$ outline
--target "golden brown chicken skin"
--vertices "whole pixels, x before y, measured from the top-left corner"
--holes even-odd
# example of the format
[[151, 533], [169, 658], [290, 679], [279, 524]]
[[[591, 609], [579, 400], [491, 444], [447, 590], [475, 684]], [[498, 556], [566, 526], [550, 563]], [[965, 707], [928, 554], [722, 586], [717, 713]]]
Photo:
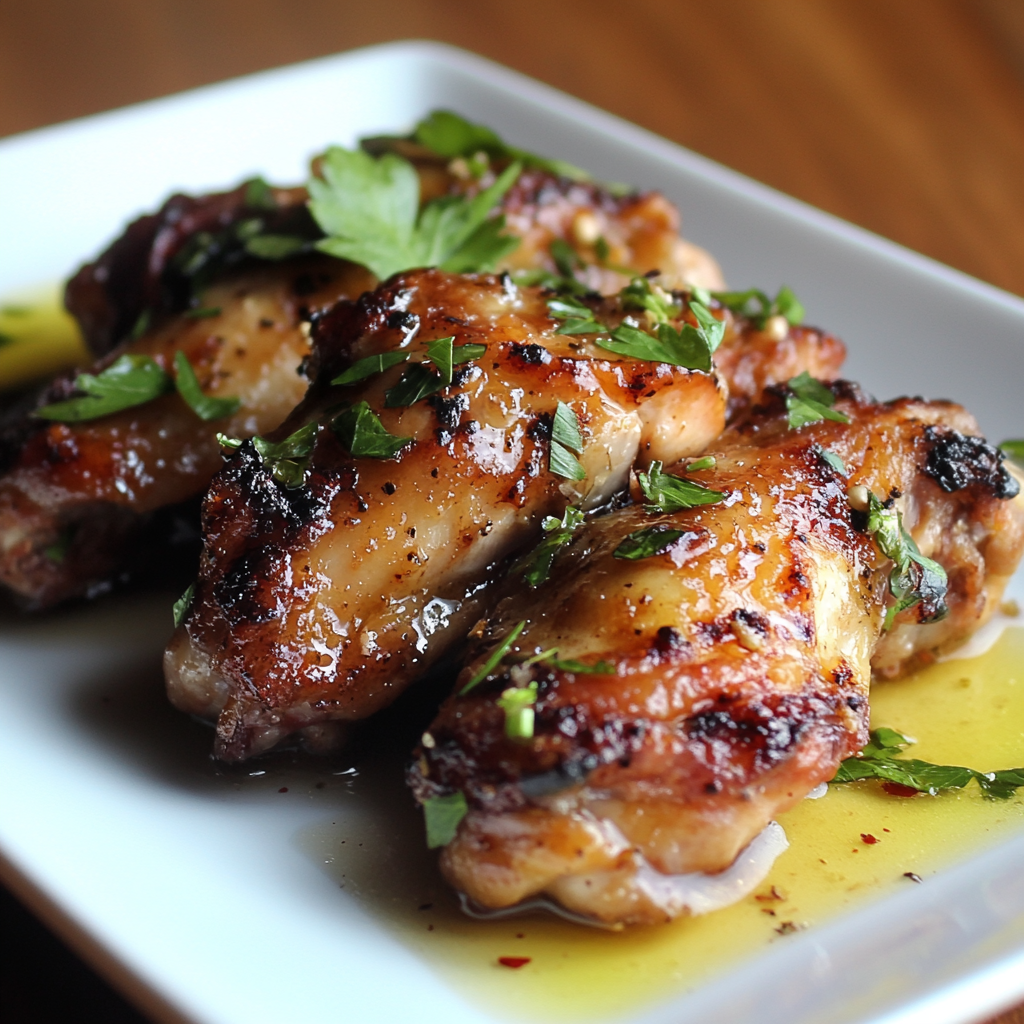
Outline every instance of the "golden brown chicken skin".
[[[486, 588], [511, 553], [534, 542], [545, 516], [561, 517], [567, 506], [597, 508], [622, 490], [637, 456], [671, 461], [703, 450], [724, 427], [725, 393], [714, 374], [616, 355], [579, 338], [557, 333], [560, 324], [548, 311], [549, 292], [517, 287], [508, 276], [449, 275], [435, 270], [398, 275], [354, 304], [341, 304], [314, 327], [316, 384], [275, 438], [318, 422], [307, 482], [293, 490], [275, 482], [249, 443], [213, 479], [203, 512], [205, 548], [194, 604], [165, 655], [170, 699], [183, 710], [218, 719], [216, 754], [233, 761], [267, 749], [294, 730], [365, 717], [388, 703], [436, 661], [479, 615]], [[412, 364], [401, 364], [348, 387], [328, 383], [358, 360], [375, 354], [406, 350], [418, 361], [428, 341], [452, 336], [454, 346], [481, 345], [474, 359], [456, 368], [451, 385], [410, 405], [388, 408], [388, 396]], [[364, 401], [391, 435], [411, 439], [394, 457], [353, 457], [328, 422]], [[579, 422], [585, 479], [569, 479], [552, 470], [552, 430], [560, 402]], [[603, 314], [612, 319], [614, 302], [606, 300]]]
[[[377, 283], [367, 270], [326, 256], [308, 255], [273, 263], [257, 263], [245, 253], [246, 226], [314, 241], [321, 235], [307, 210], [305, 188], [253, 190], [252, 183], [228, 192], [196, 197], [174, 195], [158, 212], [138, 219], [98, 259], [82, 268], [68, 284], [66, 301], [100, 361], [90, 370], [97, 373], [123, 353], [150, 355], [167, 371], [179, 351], [186, 353], [208, 395], [239, 397], [242, 407], [229, 419], [204, 423], [175, 395], [94, 422], [49, 425], [22, 409], [8, 415], [0, 430], [0, 582], [28, 607], [44, 608], [72, 597], [100, 592], [129, 568], [144, 576], [146, 553], [163, 542], [167, 524], [156, 513], [202, 495], [220, 462], [217, 432], [246, 437], [273, 431], [302, 398], [309, 380], [299, 369], [309, 352], [307, 321], [341, 299], [354, 298]], [[600, 237], [617, 265], [641, 273], [661, 268], [671, 283], [720, 287], [720, 274], [711, 259], [678, 238], [679, 212], [657, 192], [616, 196], [603, 187], [525, 170], [501, 203], [507, 230], [523, 240], [501, 265], [510, 269], [557, 269], [549, 248], [558, 239], [589, 260]], [[473, 193], [493, 180], [458, 177], [447, 164], [420, 153], [416, 156], [424, 200], [446, 193]], [[35, 407], [72, 396], [75, 375], [67, 375], [38, 396]], [[616, 290], [627, 280], [620, 272], [590, 269], [588, 283]], [[153, 326], [135, 341], [125, 337], [146, 316]], [[216, 317], [193, 319], [187, 307], [220, 310]]]
[[[360, 267], [324, 257], [308, 257], [288, 269], [262, 266], [238, 273], [203, 291], [203, 306], [220, 312], [199, 318], [173, 316], [140, 339], [115, 349], [91, 369], [98, 373], [125, 352], [151, 356], [166, 372], [174, 374], [174, 355], [182, 351], [190, 361], [205, 395], [238, 398], [241, 406], [230, 417], [204, 422], [174, 393], [96, 420], [73, 423], [49, 422], [25, 414], [9, 425], [0, 452], [6, 469], [0, 477], [0, 581], [30, 607], [43, 607], [105, 587], [118, 572], [133, 565], [156, 540], [150, 527], [156, 512], [201, 496], [221, 462], [217, 431], [242, 436], [267, 433], [279, 425], [301, 399], [309, 384], [300, 367], [309, 353], [307, 312], [372, 287], [373, 277]], [[74, 393], [73, 375], [56, 381], [34, 402], [38, 406], [68, 398]]]
[[[481, 907], [500, 909], [538, 894], [603, 923], [654, 923], [687, 912], [683, 875], [724, 871], [774, 817], [834, 775], [839, 762], [866, 742], [872, 656], [904, 631], [909, 638], [887, 663], [896, 668], [946, 624], [945, 641], [974, 629], [1019, 560], [1024, 541], [1024, 508], [997, 452], [978, 438], [975, 421], [958, 405], [906, 399], [877, 405], [848, 384], [831, 388], [850, 423], [821, 422], [791, 430], [779, 388], [772, 401], [711, 446], [717, 465], [692, 477], [725, 495], [720, 502], [665, 515], [635, 506], [591, 520], [553, 565], [549, 580], [534, 591], [519, 584], [497, 609], [416, 755], [409, 779], [420, 802], [462, 792], [470, 809], [440, 860], [448, 880]], [[942, 562], [951, 580], [945, 621], [926, 624], [942, 612], [941, 594], [903, 611], [883, 639], [891, 563], [865, 528], [863, 487], [900, 508], [923, 553]], [[633, 560], [616, 556], [629, 534], [650, 529], [675, 531], [657, 554]], [[536, 686], [533, 726], [510, 739], [507, 715], [517, 691]], [[521, 622], [522, 630], [490, 673], [485, 661]], [[823, 457], [826, 450], [842, 458], [848, 476]], [[589, 675], [566, 661], [600, 668]]]

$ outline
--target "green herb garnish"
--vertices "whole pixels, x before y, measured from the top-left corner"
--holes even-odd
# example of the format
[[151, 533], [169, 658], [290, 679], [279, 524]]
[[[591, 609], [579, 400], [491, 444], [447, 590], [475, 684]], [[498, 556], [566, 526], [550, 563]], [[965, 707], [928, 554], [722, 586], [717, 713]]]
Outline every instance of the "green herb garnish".
[[661, 362], [707, 372], [712, 369], [712, 357], [724, 335], [725, 325], [700, 303], [692, 300], [690, 307], [699, 322], [697, 328], [685, 322], [677, 329], [667, 322], [658, 323], [656, 337], [624, 322], [611, 333], [611, 338], [598, 337], [594, 340], [598, 346], [632, 358]]
[[400, 437], [392, 434], [385, 429], [380, 420], [373, 412], [366, 401], [360, 401], [358, 404], [340, 413], [332, 422], [332, 429], [353, 457], [393, 458], [414, 439], [410, 436]]
[[1006, 456], [1019, 465], [1024, 466], [1024, 440], [1018, 439], [1008, 439], [1000, 443], [999, 447]]
[[358, 360], [342, 373], [330, 381], [330, 385], [348, 385], [364, 380], [393, 366], [408, 360], [409, 352], [391, 351], [365, 357]]
[[714, 468], [717, 464], [717, 460], [715, 456], [706, 456], [695, 460], [687, 464], [686, 469], [686, 473], [696, 472]]
[[964, 788], [970, 781], [975, 780], [987, 796], [997, 799], [1009, 799], [1019, 788], [1024, 787], [1024, 767], [987, 773], [964, 767], [940, 765], [899, 756], [913, 741], [895, 730], [882, 728], [871, 731], [871, 741], [859, 756], [848, 758], [841, 762], [833, 783], [846, 783], [864, 779], [875, 779], [892, 783], [934, 796], [944, 790]]
[[468, 812], [467, 800], [462, 792], [452, 794], [430, 798], [423, 803], [427, 842], [429, 850], [447, 846], [455, 836], [459, 825]]
[[575, 659], [561, 659], [557, 658], [558, 648], [552, 648], [528, 659], [524, 664], [529, 665], [542, 663], [558, 670], [578, 674], [597, 674], [606, 675], [615, 673], [615, 667], [609, 661], [601, 660], [593, 664], [588, 664]]
[[545, 517], [541, 525], [547, 535], [539, 542], [535, 548], [513, 567], [513, 573], [521, 572], [528, 585], [535, 588], [548, 579], [554, 559], [560, 549], [570, 542], [575, 532], [585, 522], [585, 515], [576, 507], [568, 505], [561, 520], [551, 516]]
[[570, 480], [582, 480], [586, 478], [586, 471], [575, 455], [583, 454], [583, 441], [576, 413], [567, 405], [559, 400], [552, 424], [549, 458], [549, 471]]
[[244, 203], [246, 207], [268, 211], [277, 210], [277, 203], [270, 185], [262, 177], [258, 176], [244, 183], [245, 190], [244, 195]]
[[769, 318], [776, 315], [781, 315], [793, 326], [801, 325], [806, 311], [789, 286], [782, 286], [774, 299], [769, 299], [765, 293], [757, 289], [742, 291], [712, 292], [713, 297], [736, 314], [755, 321], [760, 330]]
[[665, 323], [680, 316], [682, 311], [681, 306], [673, 300], [671, 296], [662, 289], [656, 286], [646, 277], [636, 277], [620, 293], [624, 308], [642, 309], [650, 313], [657, 323]]
[[[270, 472], [274, 480], [290, 489], [298, 488], [303, 484], [318, 432], [318, 423], [314, 421], [307, 424], [279, 442], [272, 442], [258, 436], [252, 438], [253, 444], [264, 465]], [[223, 446], [222, 435], [218, 435], [218, 440]], [[230, 442], [226, 447], [235, 447]]]
[[945, 600], [948, 584], [947, 574], [939, 563], [922, 555], [915, 541], [903, 527], [901, 515], [895, 505], [881, 502], [873, 493], [868, 492], [868, 506], [866, 532], [874, 537], [880, 552], [895, 563], [889, 577], [889, 588], [895, 602], [886, 612], [883, 629], [890, 630], [897, 614], [923, 601], [932, 610], [920, 621], [937, 621], [949, 612]]
[[212, 421], [226, 417], [237, 411], [242, 401], [236, 397], [210, 397], [203, 394], [191, 363], [181, 350], [175, 353], [174, 363], [176, 375], [175, 383], [178, 392], [199, 418], [205, 421]]
[[791, 429], [796, 429], [825, 419], [842, 423], [850, 422], [849, 416], [832, 408], [835, 402], [835, 397], [827, 387], [804, 371], [800, 375], [789, 380], [787, 385], [791, 392], [786, 398], [786, 406], [788, 413], [788, 422]]
[[205, 319], [215, 317], [221, 314], [221, 307], [200, 307], [186, 310], [183, 315], [187, 318], [192, 319]]
[[685, 531], [656, 526], [629, 533], [612, 554], [616, 558], [630, 560], [640, 560], [667, 552], [680, 537], [684, 536]]
[[642, 491], [649, 503], [645, 507], [648, 512], [673, 512], [721, 501], [725, 495], [721, 492], [712, 490], [692, 481], [687, 480], [663, 472], [661, 462], [654, 461], [647, 472], [638, 472], [637, 477]]
[[526, 625], [526, 620], [521, 620], [510, 632], [498, 647], [494, 650], [481, 667], [464, 687], [459, 691], [459, 695], [464, 695], [488, 677], [506, 655]]
[[518, 177], [522, 166], [516, 162], [507, 168], [492, 185], [474, 197], [444, 196], [419, 208], [420, 183], [412, 164], [391, 152], [376, 159], [364, 151], [330, 147], [322, 159], [322, 176], [309, 181], [310, 211], [327, 236], [316, 247], [338, 258], [350, 259], [367, 267], [381, 279], [410, 268], [434, 266], [453, 272], [493, 269], [495, 263], [518, 245], [519, 239], [499, 234], [505, 221], [501, 215], [489, 221], [490, 213]]
[[404, 372], [396, 385], [385, 392], [385, 408], [392, 408], [409, 406], [439, 391], [445, 386], [442, 378], [428, 369], [424, 363], [418, 362], [409, 366]]
[[172, 608], [175, 629], [180, 626], [184, 620], [193, 601], [196, 587], [196, 583], [192, 582], [187, 588], [180, 598], [174, 602]]
[[505, 713], [505, 734], [508, 738], [516, 740], [533, 739], [535, 719], [534, 705], [536, 701], [538, 686], [537, 681], [531, 681], [526, 687], [512, 687], [504, 690], [496, 702]]
[[290, 258], [313, 248], [313, 244], [310, 240], [297, 236], [267, 233], [254, 236], [245, 241], [245, 251], [250, 255], [269, 261], [278, 261]]
[[34, 411], [36, 417], [62, 422], [81, 422], [95, 419], [147, 403], [173, 389], [173, 381], [149, 355], [121, 355], [110, 367], [97, 374], [79, 374], [75, 382], [76, 389], [85, 392], [84, 396], [50, 404]]
[[849, 473], [844, 462], [840, 456], [834, 452], [819, 446], [815, 446], [816, 454], [829, 466], [843, 477], [847, 477]]
[[565, 321], [557, 328], [555, 334], [570, 335], [604, 332], [606, 328], [594, 318], [593, 312], [587, 307], [566, 297], [556, 298], [546, 303], [550, 314], [553, 318]]
[[414, 137], [418, 142], [438, 155], [447, 159], [462, 157], [472, 158], [481, 151], [491, 158], [517, 160], [525, 166], [546, 171], [559, 176], [581, 181], [590, 180], [590, 176], [584, 171], [564, 161], [545, 158], [507, 144], [491, 129], [483, 125], [475, 124], [448, 110], [434, 110], [414, 128]]

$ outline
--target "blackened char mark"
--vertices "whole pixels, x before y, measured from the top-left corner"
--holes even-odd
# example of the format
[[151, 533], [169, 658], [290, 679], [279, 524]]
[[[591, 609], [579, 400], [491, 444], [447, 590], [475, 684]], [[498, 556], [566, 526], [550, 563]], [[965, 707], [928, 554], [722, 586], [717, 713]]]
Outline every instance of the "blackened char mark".
[[926, 426], [923, 433], [929, 446], [925, 472], [934, 479], [945, 492], [952, 493], [977, 484], [997, 498], [1010, 499], [1019, 494], [1019, 484], [1002, 464], [1004, 454], [981, 437], [966, 436], [951, 428], [943, 426]]

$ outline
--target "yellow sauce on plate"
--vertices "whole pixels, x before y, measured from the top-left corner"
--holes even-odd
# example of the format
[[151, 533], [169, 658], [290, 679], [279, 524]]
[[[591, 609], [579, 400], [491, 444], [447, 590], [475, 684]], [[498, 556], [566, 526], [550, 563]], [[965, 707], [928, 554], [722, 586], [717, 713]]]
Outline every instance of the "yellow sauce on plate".
[[[361, 767], [350, 812], [305, 832], [299, 842], [344, 889], [393, 926], [398, 937], [431, 965], [465, 997], [495, 1015], [512, 1020], [558, 1017], [572, 1022], [607, 1019], [687, 991], [795, 932], [908, 886], [923, 884], [938, 870], [1024, 830], [1024, 794], [1005, 802], [986, 799], [974, 783], [962, 792], [904, 798], [888, 795], [873, 781], [832, 787], [824, 798], [804, 801], [780, 819], [791, 844], [753, 895], [724, 910], [667, 925], [614, 932], [587, 928], [538, 914], [495, 921], [476, 921], [465, 916], [436, 870], [436, 854], [425, 850], [421, 819], [402, 790], [392, 760], [386, 769], [384, 756]], [[873, 691], [873, 724], [893, 727], [918, 740], [907, 756], [989, 770], [1024, 766], [1024, 628], [1012, 627], [983, 656], [938, 664], [902, 681], [878, 684]], [[515, 969], [500, 965], [499, 957], [531, 958]]]
[[62, 285], [49, 285], [0, 298], [0, 392], [47, 378], [62, 370], [92, 362], [75, 321], [63, 308]]

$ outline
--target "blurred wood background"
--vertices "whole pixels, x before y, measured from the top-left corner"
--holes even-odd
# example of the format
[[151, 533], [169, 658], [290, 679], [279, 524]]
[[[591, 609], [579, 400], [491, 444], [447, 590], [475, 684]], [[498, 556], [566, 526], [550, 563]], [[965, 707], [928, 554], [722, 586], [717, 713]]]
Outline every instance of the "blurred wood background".
[[[519, 0], [514, 4], [481, 0], [40, 0], [0, 0], [0, 136], [273, 66], [392, 39], [433, 38], [465, 47], [575, 94], [764, 182], [1008, 290], [1024, 295], [1024, 0], [631, 0]], [[138, 1022], [141, 1018], [5, 895], [0, 920], [8, 952], [0, 967], [0, 1016], [8, 1024], [62, 1020]], [[999, 1019], [1001, 1024], [1024, 1024], [1023, 1008]]]

